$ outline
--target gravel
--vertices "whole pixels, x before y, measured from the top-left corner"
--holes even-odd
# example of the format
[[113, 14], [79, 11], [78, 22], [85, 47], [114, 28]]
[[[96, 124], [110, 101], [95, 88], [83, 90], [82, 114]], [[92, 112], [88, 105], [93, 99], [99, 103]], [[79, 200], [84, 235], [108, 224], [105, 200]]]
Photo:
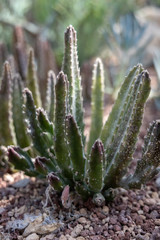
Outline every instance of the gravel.
[[[146, 240], [154, 239], [152, 240], [160, 239], [160, 192], [158, 187], [157, 189], [155, 182], [150, 182], [143, 190], [125, 191], [120, 195], [117, 196], [113, 202], [102, 207], [96, 207], [89, 198], [88, 202], [83, 203], [79, 200], [75, 201], [71, 209], [67, 210], [60, 205], [58, 197], [55, 193], [51, 193], [50, 197], [52, 202], [46, 203], [46, 191], [47, 183], [43, 180], [36, 180], [33, 178], [23, 181], [22, 180], [26, 178], [22, 173], [15, 173], [10, 177], [5, 175], [0, 180], [0, 239], [16, 240], [30, 240], [35, 239], [44, 240], [48, 240], [52, 239], [57, 240], [75, 240], [73, 239], [82, 240], [101, 240], [105, 239], [118, 240], [142, 239]], [[16, 183], [27, 183], [18, 187]]]

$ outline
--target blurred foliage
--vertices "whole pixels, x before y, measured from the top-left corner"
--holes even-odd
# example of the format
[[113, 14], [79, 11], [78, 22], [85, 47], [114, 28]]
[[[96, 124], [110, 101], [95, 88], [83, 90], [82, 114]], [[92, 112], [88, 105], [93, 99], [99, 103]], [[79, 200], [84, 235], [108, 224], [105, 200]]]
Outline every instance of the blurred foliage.
[[[138, 62], [142, 62], [144, 54], [146, 47], [151, 40], [151, 36], [147, 36], [149, 37], [143, 41], [141, 40], [144, 36], [147, 26], [146, 24], [141, 25], [135, 15], [133, 11], [122, 16], [116, 22], [115, 19], [111, 19], [108, 28], [104, 30], [104, 35], [107, 44], [111, 52], [111, 57], [107, 64], [108, 66], [111, 89], [107, 87], [107, 91], [113, 95], [116, 94], [123, 80], [123, 76], [128, 73], [126, 72]], [[108, 55], [108, 50], [107, 53]], [[104, 55], [105, 57], [105, 52]]]
[[23, 21], [24, 23], [24, 17], [27, 12], [29, 9], [30, 5], [30, 1], [25, 0], [21, 1], [17, 1], [5, 0], [6, 1], [1, 0], [0, 3], [0, 30], [1, 38], [0, 40], [6, 43], [10, 49], [12, 42], [11, 34], [13, 29], [8, 27], [11, 26], [14, 24], [22, 24]]
[[152, 5], [156, 5], [154, 6], [160, 7], [160, 0], [148, 0], [144, 1], [148, 3], [146, 4]]
[[109, 0], [87, 0], [83, 1], [77, 0], [45, 0], [47, 1], [41, 0], [14, 0], [16, 1], [9, 0], [3, 1], [1, 0], [0, 5], [0, 32], [3, 40], [11, 47], [11, 42], [10, 33], [12, 29], [10, 27], [6, 32], [6, 25], [10, 26], [19, 24], [35, 35], [39, 33], [43, 39], [49, 39], [51, 42], [58, 62], [60, 63], [63, 55], [61, 48], [63, 41], [62, 33], [65, 29], [67, 25], [72, 24], [77, 29], [79, 42], [78, 41], [79, 49], [79, 55], [80, 63], [100, 53], [106, 46], [103, 36], [103, 29], [106, 28], [110, 18], [117, 19], [122, 15], [135, 10], [143, 5], [143, 0], [126, 0], [128, 1], [120, 0], [115, 1]]
[[152, 88], [151, 96], [154, 100], [156, 108], [159, 110], [160, 110], [160, 50], [157, 50], [154, 54], [154, 56], [153, 61], [154, 65], [157, 75], [157, 79], [156, 77], [157, 83], [156, 88]]

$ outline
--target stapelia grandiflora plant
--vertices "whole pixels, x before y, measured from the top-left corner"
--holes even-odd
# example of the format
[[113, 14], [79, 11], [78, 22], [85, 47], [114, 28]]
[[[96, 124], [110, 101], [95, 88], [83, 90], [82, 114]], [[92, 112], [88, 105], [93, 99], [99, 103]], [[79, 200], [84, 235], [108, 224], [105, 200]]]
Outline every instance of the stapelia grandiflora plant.
[[[31, 140], [27, 133], [27, 132], [23, 110], [23, 106], [24, 102], [22, 89], [23, 90], [26, 85], [32, 91], [36, 106], [40, 106], [41, 104], [40, 95], [39, 97], [38, 81], [36, 76], [35, 69], [33, 50], [31, 49], [29, 53], [25, 82], [21, 78], [19, 74], [13, 74], [14, 70], [11, 66], [7, 61], [4, 64], [2, 77], [1, 81], [0, 96], [0, 150], [0, 165], [3, 165], [3, 161], [6, 157], [6, 147], [9, 145], [17, 145], [23, 148], [30, 148], [31, 144]], [[31, 149], [30, 152], [31, 155]]]
[[84, 128], [82, 94], [80, 73], [78, 64], [76, 32], [70, 25], [65, 33], [65, 49], [62, 70], [58, 75], [56, 80], [53, 72], [49, 72], [48, 87], [45, 107], [46, 111], [41, 108], [37, 108], [33, 97], [31, 91], [26, 88], [24, 91], [25, 101], [25, 112], [28, 124], [28, 131], [32, 139], [33, 146], [39, 154], [35, 159], [32, 159], [29, 154], [19, 147], [9, 147], [8, 152], [9, 158], [16, 168], [22, 170], [27, 174], [32, 175], [40, 174], [48, 177], [48, 180], [53, 189], [61, 193], [62, 204], [66, 207], [70, 206], [69, 202], [71, 194], [76, 193], [84, 199], [92, 197], [94, 202], [99, 205], [103, 204], [105, 200], [109, 198], [113, 188], [139, 188], [157, 174], [157, 168], [160, 163], [160, 121], [154, 121], [150, 126], [145, 141], [142, 153], [142, 157], [138, 162], [134, 174], [127, 173], [127, 168], [131, 162], [143, 116], [144, 105], [149, 94], [150, 90], [150, 80], [148, 72], [140, 65], [135, 66], [129, 73], [125, 79], [108, 119], [103, 126], [103, 109], [104, 87], [103, 66], [101, 60], [97, 58], [93, 72], [92, 98], [91, 107], [92, 111], [91, 122], [91, 126], [88, 143], [86, 145], [86, 139], [84, 135]]

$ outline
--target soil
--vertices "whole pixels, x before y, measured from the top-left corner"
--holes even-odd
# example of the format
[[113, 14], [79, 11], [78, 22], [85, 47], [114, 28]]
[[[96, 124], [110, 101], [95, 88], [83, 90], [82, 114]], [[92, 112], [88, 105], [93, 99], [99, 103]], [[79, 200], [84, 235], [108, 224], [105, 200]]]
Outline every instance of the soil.
[[[99, 240], [108, 239], [119, 240], [142, 239], [146, 240], [153, 239], [160, 239], [160, 192], [156, 186], [155, 182], [151, 182], [143, 190], [127, 191], [123, 191], [116, 197], [112, 203], [102, 207], [96, 207], [90, 199], [84, 203], [78, 199], [73, 204], [71, 209], [65, 209], [59, 204], [57, 195], [53, 193], [50, 196], [51, 200], [46, 203], [46, 191], [47, 183], [42, 180], [29, 179], [29, 181], [26, 186], [21, 186], [20, 181], [28, 179], [23, 174], [18, 173], [11, 175], [5, 174], [1, 180], [1, 185], [0, 196], [2, 200], [0, 202], [0, 239], [9, 240], [24, 239], [59, 240], [75, 240], [73, 239], [82, 240], [88, 239], [93, 240]], [[19, 187], [14, 184], [18, 179]]]
[[[0, 240], [39, 240], [59, 240], [83, 240], [87, 239], [94, 240], [128, 240], [132, 239], [143, 240], [156, 240], [160, 239], [160, 177], [156, 177], [153, 181], [149, 182], [142, 190], [125, 190], [119, 189], [119, 192], [113, 202], [101, 207], [97, 207], [92, 203], [91, 199], [84, 203], [76, 196], [71, 208], [69, 209], [64, 209], [59, 202], [59, 197], [47, 187], [48, 185], [46, 180], [25, 177], [23, 173], [18, 172], [13, 174], [4, 173], [0, 180]], [[160, 112], [156, 108], [153, 101], [149, 101], [146, 105], [144, 119], [139, 138], [135, 155], [135, 160], [129, 169], [135, 168], [136, 160], [140, 158], [143, 141], [146, 130], [150, 122], [156, 119], [160, 118]], [[87, 107], [85, 120], [87, 133], [90, 125], [89, 116], [89, 107]], [[105, 109], [105, 115], [106, 119], [112, 107], [110, 103]]]

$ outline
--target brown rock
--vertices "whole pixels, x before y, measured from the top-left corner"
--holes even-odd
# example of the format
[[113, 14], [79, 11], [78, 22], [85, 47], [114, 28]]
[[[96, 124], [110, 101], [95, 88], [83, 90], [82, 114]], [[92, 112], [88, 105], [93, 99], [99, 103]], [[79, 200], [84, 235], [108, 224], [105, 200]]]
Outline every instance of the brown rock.
[[84, 217], [80, 217], [78, 220], [79, 223], [84, 224], [87, 222], [86, 218]]
[[155, 219], [155, 225], [160, 226], [160, 219]]
[[54, 231], [55, 230], [61, 226], [59, 223], [47, 224], [43, 222], [42, 216], [40, 216], [36, 218], [35, 221], [31, 222], [27, 227], [24, 232], [23, 235], [25, 237], [32, 233], [37, 233], [42, 235], [43, 234], [47, 234]]
[[77, 226], [76, 224], [76, 228], [75, 226], [72, 232], [71, 233], [72, 238], [73, 237], [77, 237], [81, 232], [83, 228], [84, 227], [80, 224], [78, 224]]
[[114, 217], [110, 217], [109, 223], [114, 225], [115, 224], [117, 223], [117, 216], [112, 216]]
[[121, 231], [121, 227], [118, 225], [114, 225], [114, 231], [117, 231], [115, 232], [120, 231]]

